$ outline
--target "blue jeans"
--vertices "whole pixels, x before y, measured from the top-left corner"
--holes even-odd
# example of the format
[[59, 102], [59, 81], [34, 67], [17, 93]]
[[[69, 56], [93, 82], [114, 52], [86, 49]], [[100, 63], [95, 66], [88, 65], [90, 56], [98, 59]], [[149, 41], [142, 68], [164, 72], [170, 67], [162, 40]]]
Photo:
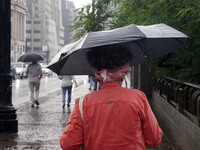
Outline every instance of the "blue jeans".
[[68, 90], [68, 103], [72, 102], [71, 101], [71, 96], [72, 86], [67, 86], [69, 87], [62, 87], [62, 102], [65, 102], [66, 94], [66, 90]]

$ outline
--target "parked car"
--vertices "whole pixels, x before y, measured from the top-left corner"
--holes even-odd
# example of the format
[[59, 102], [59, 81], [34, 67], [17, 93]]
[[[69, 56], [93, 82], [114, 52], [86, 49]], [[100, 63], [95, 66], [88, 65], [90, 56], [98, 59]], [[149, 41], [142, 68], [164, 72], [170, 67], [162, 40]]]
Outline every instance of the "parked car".
[[53, 73], [49, 68], [48, 70], [47, 65], [41, 64], [43, 74], [50, 76], [54, 75], [53, 74]]
[[19, 78], [24, 78], [25, 77], [26, 78], [27, 77], [26, 70], [27, 68], [25, 64], [26, 63], [16, 62], [11, 64], [13, 68], [15, 68], [17, 75]]

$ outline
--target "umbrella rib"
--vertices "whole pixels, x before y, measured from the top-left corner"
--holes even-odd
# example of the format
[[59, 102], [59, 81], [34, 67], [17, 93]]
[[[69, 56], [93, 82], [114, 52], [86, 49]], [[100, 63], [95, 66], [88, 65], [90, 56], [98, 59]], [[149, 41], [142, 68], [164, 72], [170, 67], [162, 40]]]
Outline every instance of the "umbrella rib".
[[147, 55], [144, 50], [137, 41], [134, 41], [140, 48], [142, 51], [144, 55], [144, 57], [148, 59], [149, 60]]
[[181, 43], [183, 45], [184, 45], [186, 44], [179, 39], [180, 38], [174, 38]]

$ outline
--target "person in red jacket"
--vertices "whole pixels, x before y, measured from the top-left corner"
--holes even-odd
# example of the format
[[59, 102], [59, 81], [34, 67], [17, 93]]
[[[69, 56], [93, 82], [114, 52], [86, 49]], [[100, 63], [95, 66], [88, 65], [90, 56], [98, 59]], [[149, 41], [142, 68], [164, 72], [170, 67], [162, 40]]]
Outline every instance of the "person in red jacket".
[[146, 98], [145, 94], [140, 90], [121, 87], [122, 82], [129, 69], [129, 65], [132, 59], [132, 53], [123, 46], [119, 45], [115, 45], [113, 46], [104, 46], [91, 49], [87, 54], [87, 59], [89, 63], [93, 68], [97, 80], [101, 86], [100, 90], [91, 93], [84, 96], [84, 98], [79, 98], [75, 100], [75, 105], [69, 121], [67, 125], [66, 130], [62, 135], [60, 139], [60, 145], [63, 150], [79, 150], [81, 147], [85, 150], [146, 150], [146, 146], [154, 147], [161, 143], [162, 136], [162, 132]]

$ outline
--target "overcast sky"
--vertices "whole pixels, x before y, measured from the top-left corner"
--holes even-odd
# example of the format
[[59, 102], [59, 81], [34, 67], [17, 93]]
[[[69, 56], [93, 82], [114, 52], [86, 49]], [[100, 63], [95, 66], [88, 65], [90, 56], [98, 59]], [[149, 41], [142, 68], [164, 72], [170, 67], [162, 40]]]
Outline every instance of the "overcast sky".
[[88, 4], [89, 2], [91, 5], [92, 0], [71, 0], [69, 1], [73, 1], [75, 5], [76, 8], [84, 7], [83, 6]]

